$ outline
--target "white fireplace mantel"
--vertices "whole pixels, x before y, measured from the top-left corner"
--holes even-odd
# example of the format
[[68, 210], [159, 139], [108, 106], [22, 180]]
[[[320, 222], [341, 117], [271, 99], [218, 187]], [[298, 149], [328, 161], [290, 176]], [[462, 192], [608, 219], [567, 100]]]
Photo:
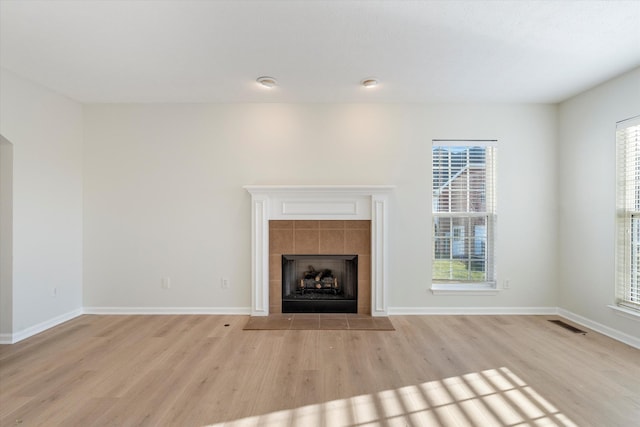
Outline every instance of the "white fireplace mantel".
[[252, 291], [251, 314], [255, 316], [265, 316], [269, 314], [269, 220], [371, 220], [371, 316], [387, 316], [387, 272], [388, 194], [396, 187], [391, 185], [249, 185], [244, 187], [251, 194], [252, 218]]

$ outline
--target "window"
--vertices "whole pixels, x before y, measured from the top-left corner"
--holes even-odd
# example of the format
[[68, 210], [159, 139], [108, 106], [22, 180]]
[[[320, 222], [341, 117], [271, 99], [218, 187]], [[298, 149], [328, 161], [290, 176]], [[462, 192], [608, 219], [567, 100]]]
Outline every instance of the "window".
[[616, 275], [616, 304], [640, 311], [640, 116], [618, 123], [616, 131], [617, 159], [617, 227], [616, 258], [617, 262]]
[[432, 193], [433, 221], [432, 238], [433, 244], [432, 279], [434, 284], [451, 285], [450, 289], [461, 288], [465, 285], [488, 288], [496, 288], [494, 244], [496, 225], [495, 180], [496, 141], [467, 141], [433, 140], [432, 155], [432, 172], [433, 176]]

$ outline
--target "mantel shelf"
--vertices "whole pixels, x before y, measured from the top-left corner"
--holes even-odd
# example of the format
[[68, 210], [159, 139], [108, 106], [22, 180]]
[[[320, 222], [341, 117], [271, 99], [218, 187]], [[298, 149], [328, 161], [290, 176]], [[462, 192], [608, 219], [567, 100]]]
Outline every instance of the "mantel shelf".
[[389, 193], [397, 187], [394, 185], [247, 185], [242, 187], [252, 194], [266, 194], [307, 193], [316, 194], [320, 193], [343, 194], [363, 194], [370, 195], [376, 193]]

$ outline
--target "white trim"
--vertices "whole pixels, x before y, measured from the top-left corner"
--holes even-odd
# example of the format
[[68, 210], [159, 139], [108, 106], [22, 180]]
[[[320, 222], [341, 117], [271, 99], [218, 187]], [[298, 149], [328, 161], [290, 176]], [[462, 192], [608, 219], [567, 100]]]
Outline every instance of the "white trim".
[[494, 287], [494, 285], [488, 283], [486, 284], [432, 284], [430, 290], [435, 295], [463, 295], [467, 296], [471, 295], [478, 296], [482, 296], [497, 295], [502, 289]]
[[[251, 225], [252, 239], [252, 274], [251, 297], [251, 316], [267, 316], [269, 313], [269, 245], [269, 229], [268, 225], [269, 217], [269, 207], [270, 203], [268, 195], [262, 194], [252, 195], [252, 221]], [[264, 283], [267, 284], [265, 288]]]
[[607, 306], [613, 310], [614, 310], [615, 314], [632, 320], [639, 321], [640, 321], [640, 312], [631, 309], [616, 305], [609, 305]]
[[55, 317], [12, 334], [0, 334], [0, 344], [13, 344], [38, 334], [75, 318], [83, 314], [83, 309], [81, 308]]
[[636, 187], [638, 180], [635, 162], [638, 152], [636, 143], [638, 135], [633, 129], [640, 126], [640, 115], [626, 120], [616, 123], [615, 141], [616, 155], [615, 204], [616, 210], [615, 217], [615, 262], [616, 266], [614, 280], [615, 299], [621, 304], [630, 303], [634, 300], [634, 296], [638, 292], [636, 280], [636, 275], [638, 267], [638, 256], [633, 227], [634, 221], [638, 216]]
[[105, 315], [250, 315], [251, 311], [250, 307], [84, 307], [84, 314]]
[[488, 140], [477, 139], [465, 140], [438, 139], [437, 139], [432, 139], [432, 146], [441, 147], [452, 147], [469, 146], [492, 147], [496, 147], [498, 141], [494, 139]]
[[386, 195], [372, 194], [371, 218], [371, 316], [388, 316], [387, 302], [388, 264], [387, 260], [388, 256], [388, 218], [388, 199]]
[[388, 311], [389, 315], [555, 315], [559, 312], [557, 307], [389, 307]]
[[640, 115], [636, 116], [635, 116], [616, 122], [616, 128], [617, 130], [622, 129], [633, 126], [640, 125]]
[[371, 220], [371, 316], [387, 316], [388, 250], [388, 194], [396, 187], [391, 185], [248, 185], [243, 187], [251, 194], [252, 228], [252, 253], [251, 316], [268, 316], [269, 309], [269, 221], [282, 219], [293, 220]]
[[289, 194], [304, 193], [329, 193], [365, 195], [374, 193], [389, 192], [396, 188], [394, 185], [247, 185], [242, 187], [252, 194], [291, 193]]
[[602, 334], [636, 348], [640, 349], [640, 338], [630, 335], [581, 316], [567, 310], [560, 308], [558, 310], [558, 315], [595, 331]]
[[366, 200], [361, 201], [357, 200], [341, 200], [337, 199], [333, 200], [312, 200], [308, 201], [302, 200], [295, 200], [284, 198], [278, 201], [281, 204], [276, 211], [281, 214], [283, 218], [276, 218], [274, 214], [271, 219], [277, 219], [307, 217], [310, 215], [317, 216], [327, 216], [331, 218], [336, 216], [353, 217], [361, 217], [365, 216], [366, 209], [361, 209], [362, 202], [366, 202]]

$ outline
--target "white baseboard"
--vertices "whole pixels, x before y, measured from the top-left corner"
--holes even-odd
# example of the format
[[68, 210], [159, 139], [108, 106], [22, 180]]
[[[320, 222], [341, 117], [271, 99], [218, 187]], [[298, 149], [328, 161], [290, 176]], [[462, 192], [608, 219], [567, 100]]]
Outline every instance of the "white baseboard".
[[640, 349], [640, 338], [635, 337], [586, 318], [564, 309], [560, 308], [558, 310], [558, 315], [602, 334], [636, 348]]
[[73, 319], [83, 314], [83, 310], [80, 308], [53, 318], [12, 334], [0, 334], [0, 344], [13, 344], [40, 333]]
[[251, 311], [250, 307], [84, 307], [84, 314], [112, 315], [250, 315]]
[[556, 315], [558, 311], [557, 307], [388, 307], [388, 315]]
[[[553, 307], [388, 307], [388, 315], [558, 315], [586, 327], [636, 348], [640, 349], [640, 339], [586, 318], [561, 308]], [[193, 315], [197, 314], [212, 315], [251, 315], [251, 307], [86, 307], [82, 309], [77, 309], [12, 334], [0, 333], [0, 344], [13, 344], [84, 314], [111, 315]]]

